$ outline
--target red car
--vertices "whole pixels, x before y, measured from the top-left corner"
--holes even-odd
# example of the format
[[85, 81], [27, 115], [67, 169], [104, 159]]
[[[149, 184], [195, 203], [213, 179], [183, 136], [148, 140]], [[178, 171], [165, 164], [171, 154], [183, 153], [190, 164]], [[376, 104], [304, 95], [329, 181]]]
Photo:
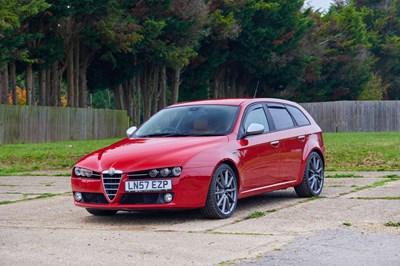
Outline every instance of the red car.
[[153, 116], [138, 129], [134, 127], [127, 130], [128, 137], [110, 146], [91, 153], [77, 162], [73, 169], [71, 182], [75, 205], [86, 208], [88, 212], [94, 215], [114, 215], [118, 210], [177, 209], [201, 208], [207, 218], [228, 218], [233, 214], [239, 199], [271, 191], [293, 187], [299, 197], [317, 196], [321, 193], [324, 181], [324, 145], [321, 130], [310, 115], [300, 106], [293, 102], [276, 99], [259, 99], [232, 99], [210, 100], [182, 103], [165, 108]]

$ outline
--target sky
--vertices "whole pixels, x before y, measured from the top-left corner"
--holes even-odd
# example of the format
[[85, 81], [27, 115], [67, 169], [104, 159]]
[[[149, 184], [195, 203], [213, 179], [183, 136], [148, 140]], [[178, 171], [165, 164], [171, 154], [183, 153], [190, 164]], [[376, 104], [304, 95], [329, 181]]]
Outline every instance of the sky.
[[333, 0], [306, 0], [305, 2], [307, 6], [307, 2], [308, 3], [316, 9], [321, 9], [321, 11], [327, 11], [329, 8], [331, 2], [332, 4]]

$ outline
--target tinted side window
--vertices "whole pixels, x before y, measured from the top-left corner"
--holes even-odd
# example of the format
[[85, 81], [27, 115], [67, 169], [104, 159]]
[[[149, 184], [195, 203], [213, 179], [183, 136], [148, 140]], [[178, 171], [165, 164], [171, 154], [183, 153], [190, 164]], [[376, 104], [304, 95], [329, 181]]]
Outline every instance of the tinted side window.
[[296, 122], [298, 126], [302, 126], [309, 125], [310, 123], [309, 121], [302, 111], [301, 112], [298, 108], [291, 106], [287, 106], [287, 108], [292, 115]]
[[280, 130], [292, 128], [294, 127], [294, 124], [291, 116], [285, 108], [268, 107], [270, 112], [276, 128], [276, 130]]
[[256, 123], [260, 124], [264, 126], [264, 133], [269, 131], [269, 127], [265, 113], [263, 108], [261, 107], [255, 109], [250, 111], [247, 115], [244, 124], [245, 130], [247, 130], [248, 126], [252, 123]]

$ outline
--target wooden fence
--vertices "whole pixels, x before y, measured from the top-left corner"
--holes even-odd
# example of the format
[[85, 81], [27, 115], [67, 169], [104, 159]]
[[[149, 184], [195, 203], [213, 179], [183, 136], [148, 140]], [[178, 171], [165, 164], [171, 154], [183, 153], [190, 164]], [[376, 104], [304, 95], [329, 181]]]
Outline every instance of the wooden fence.
[[0, 144], [27, 143], [53, 142], [57, 141], [72, 140], [104, 139], [107, 138], [122, 137], [125, 135], [125, 131], [129, 125], [129, 120], [126, 111], [120, 111], [100, 109], [67, 108], [53, 107], [20, 106], [0, 105]]
[[400, 101], [339, 101], [337, 102], [309, 103], [301, 104], [313, 117], [320, 126], [324, 132], [393, 132], [400, 131]]
[[[129, 120], [126, 111], [120, 111], [100, 109], [93, 109], [23, 106], [0, 105], [0, 144], [54, 142], [54, 141], [75, 140], [101, 139], [125, 136], [125, 131], [129, 125]], [[314, 118], [324, 132], [393, 132], [400, 131], [400, 101], [341, 101], [337, 102], [309, 103], [301, 104]]]

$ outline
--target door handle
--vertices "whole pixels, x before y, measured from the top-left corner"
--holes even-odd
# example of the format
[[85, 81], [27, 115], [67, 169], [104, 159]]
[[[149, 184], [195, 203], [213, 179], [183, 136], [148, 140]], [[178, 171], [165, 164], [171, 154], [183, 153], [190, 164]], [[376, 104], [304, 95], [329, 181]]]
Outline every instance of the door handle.
[[275, 147], [279, 145], [279, 141], [274, 141], [270, 143], [271, 145]]
[[305, 140], [305, 136], [303, 135], [301, 136], [300, 136], [297, 138], [301, 141], [304, 141]]

